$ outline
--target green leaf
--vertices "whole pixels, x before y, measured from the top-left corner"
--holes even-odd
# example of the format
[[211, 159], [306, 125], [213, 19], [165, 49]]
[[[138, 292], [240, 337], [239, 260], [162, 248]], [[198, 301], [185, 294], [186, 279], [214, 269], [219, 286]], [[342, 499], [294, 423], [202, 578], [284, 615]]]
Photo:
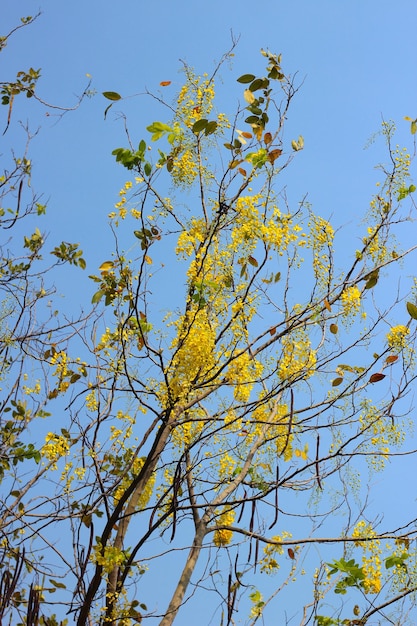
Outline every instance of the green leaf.
[[373, 271], [366, 276], [366, 280], [365, 289], [371, 289], [377, 284], [379, 277], [379, 271], [378, 269]]
[[59, 588], [66, 589], [66, 585], [60, 582], [56, 581], [53, 579], [49, 579], [49, 581], [54, 587]]
[[417, 119], [411, 122], [411, 134], [416, 134], [417, 130]]
[[197, 134], [204, 130], [207, 126], [208, 124], [208, 120], [206, 119], [199, 119], [201, 120], [197, 120], [193, 125], [192, 130], [193, 133]]
[[392, 555], [393, 556], [387, 558], [385, 561], [385, 565], [386, 569], [388, 569], [394, 566], [405, 566], [404, 561], [410, 556], [406, 553], [404, 553], [400, 556]]
[[210, 121], [206, 126], [205, 131], [205, 135], [207, 136], [214, 133], [216, 130], [218, 125], [216, 121]]
[[263, 88], [267, 88], [269, 84], [269, 80], [266, 78], [259, 78], [257, 79], [256, 79], [250, 84], [249, 89], [252, 92], [256, 91]]
[[169, 133], [173, 133], [173, 129], [168, 125], [161, 122], [155, 121], [145, 129], [152, 133], [152, 141], [156, 141], [160, 139], [164, 134]]
[[343, 382], [343, 378], [341, 377], [336, 377], [332, 382], [332, 386], [334, 387], [338, 386]]
[[417, 307], [415, 304], [408, 302], [406, 304], [407, 310], [409, 314], [412, 318], [417, 320]]
[[104, 295], [104, 291], [100, 290], [93, 295], [92, 299], [92, 303], [94, 304], [99, 302]]
[[260, 120], [258, 116], [250, 115], [252, 116], [248, 116], [245, 120], [246, 123], [251, 124], [259, 124]]
[[250, 83], [255, 79], [255, 75], [251, 74], [244, 74], [237, 79], [237, 82], [244, 84]]
[[107, 99], [113, 101], [117, 101], [121, 99], [122, 98], [121, 95], [116, 92], [110, 91], [105, 91], [107, 92], [102, 92], [102, 95]]

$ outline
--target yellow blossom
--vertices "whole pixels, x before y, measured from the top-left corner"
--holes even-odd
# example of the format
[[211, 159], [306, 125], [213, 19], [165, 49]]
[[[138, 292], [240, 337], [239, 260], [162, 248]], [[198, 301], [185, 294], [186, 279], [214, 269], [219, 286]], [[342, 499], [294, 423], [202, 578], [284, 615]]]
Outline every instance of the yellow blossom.
[[[223, 529], [219, 529], [215, 531], [213, 541], [215, 546], [219, 547], [228, 545], [232, 539], [233, 533], [231, 530]], [[225, 509], [217, 519], [217, 526], [227, 526], [233, 524], [235, 517], [235, 510]]]
[[355, 316], [359, 312], [361, 304], [361, 293], [357, 286], [355, 285], [345, 289], [341, 295], [341, 300], [343, 312], [343, 317]]
[[391, 328], [387, 335], [387, 340], [388, 346], [391, 350], [395, 351], [399, 351], [406, 347], [406, 338], [410, 331], [408, 327], [403, 325], [398, 325]]

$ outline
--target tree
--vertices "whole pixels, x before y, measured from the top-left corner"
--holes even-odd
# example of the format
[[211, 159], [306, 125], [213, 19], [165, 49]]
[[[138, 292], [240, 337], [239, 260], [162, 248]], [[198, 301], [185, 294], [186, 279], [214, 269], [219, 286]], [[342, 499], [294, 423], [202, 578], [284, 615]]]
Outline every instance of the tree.
[[[9, 553], [25, 547], [24, 561], [38, 572], [37, 601], [44, 611], [51, 602], [56, 613], [65, 608], [78, 625], [150, 623], [170, 626], [195, 599], [207, 604], [208, 617], [226, 625], [242, 622], [252, 624], [271, 613], [300, 624], [372, 624], [395, 614], [404, 624], [416, 593], [415, 521], [407, 518], [396, 529], [386, 528], [368, 510], [358, 474], [385, 470], [407, 442], [411, 405], [407, 397], [415, 382], [416, 286], [412, 278], [387, 296], [383, 286], [392, 282], [414, 249], [403, 250], [393, 236], [414, 211], [409, 152], [393, 146], [394, 125], [384, 121], [381, 133], [386, 142], [390, 165], [381, 167], [382, 180], [361, 229], [361, 239], [339, 254], [338, 235], [328, 220], [315, 214], [305, 197], [294, 206], [285, 193], [285, 172], [304, 145], [303, 136], [288, 141], [284, 132], [288, 112], [299, 89], [294, 78], [285, 74], [280, 56], [264, 50], [265, 74], [246, 73], [236, 79], [244, 101], [232, 119], [215, 108], [215, 80], [227, 54], [211, 76], [198, 77], [190, 67], [184, 66], [185, 81], [173, 107], [161, 93], [148, 95], [160, 103], [162, 120], [149, 123], [145, 137], [118, 148], [112, 153], [129, 174], [110, 218], [117, 244], [92, 277], [94, 314], [83, 329], [54, 339], [47, 337], [41, 350], [26, 355], [42, 365], [45, 387], [29, 392], [50, 415], [65, 407], [66, 425], [58, 430], [53, 420], [43, 445], [33, 444], [36, 454], [8, 471], [3, 484], [27, 484], [3, 499], [7, 517], [0, 527]], [[148, 579], [158, 584], [165, 573], [160, 595], [166, 606], [150, 605]], [[27, 609], [28, 599], [22, 593], [6, 606], [11, 615]], [[283, 612], [275, 597], [293, 600], [296, 587], [301, 600]], [[109, 107], [123, 98], [116, 92], [103, 92]], [[8, 497], [18, 497], [19, 508], [9, 506]], [[27, 392], [20, 385], [13, 402]]]
[[[48, 501], [48, 512], [44, 511], [38, 500], [33, 512], [31, 505], [35, 492], [43, 498], [41, 483], [55, 462], [52, 458], [41, 465], [41, 459], [46, 458], [34, 436], [32, 429], [39, 420], [51, 418], [46, 406], [56, 393], [53, 387], [49, 388], [42, 365], [46, 346], [51, 350], [55, 342], [66, 342], [85, 326], [88, 315], [75, 318], [64, 317], [54, 308], [56, 291], [53, 281], [54, 273], [65, 264], [85, 268], [85, 262], [77, 244], [62, 242], [50, 251], [46, 246], [46, 236], [37, 225], [46, 213], [46, 203], [32, 190], [32, 163], [30, 157], [31, 142], [37, 133], [27, 124], [16, 124], [13, 130], [16, 144], [11, 146], [11, 154], [4, 152], [0, 182], [0, 228], [4, 236], [0, 246], [0, 375], [2, 396], [0, 404], [0, 482], [2, 486], [0, 522], [0, 623], [9, 613], [28, 624], [46, 623], [40, 610], [41, 596], [39, 581], [44, 572], [39, 556], [27, 546], [26, 530], [36, 535], [44, 525], [51, 508], [58, 505], [52, 498]], [[38, 102], [46, 111], [54, 110], [60, 116], [78, 107], [89, 89], [78, 99], [74, 107], [69, 108], [44, 102], [36, 90], [41, 71], [32, 68], [18, 72], [15, 79], [0, 82], [2, 102], [7, 111], [3, 134], [3, 142], [8, 138], [6, 134], [13, 126], [13, 105], [16, 98], [23, 96]], [[24, 17], [7, 35], [0, 37], [0, 52], [4, 51], [10, 37], [34, 22], [40, 15]], [[60, 381], [57, 386], [64, 386], [66, 382]], [[73, 373], [74, 380], [80, 373]], [[26, 514], [31, 521], [25, 521]]]

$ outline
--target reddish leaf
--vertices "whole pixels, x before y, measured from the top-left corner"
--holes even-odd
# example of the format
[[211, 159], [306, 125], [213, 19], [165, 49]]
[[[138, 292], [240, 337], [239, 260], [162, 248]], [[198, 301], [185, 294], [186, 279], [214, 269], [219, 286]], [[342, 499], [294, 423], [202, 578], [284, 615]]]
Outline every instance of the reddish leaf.
[[331, 308], [330, 304], [326, 298], [324, 301], [324, 305], [326, 309], [330, 312], [331, 312]]
[[386, 358], [386, 364], [389, 365], [397, 361], [398, 360], [398, 356], [396, 355], [391, 355]]
[[266, 145], [269, 145], [272, 141], [272, 137], [271, 133], [267, 132], [264, 136], [264, 141]]
[[243, 176], [246, 177], [247, 177], [247, 173], [246, 170], [245, 170], [242, 168], [238, 168], [239, 173]]
[[269, 152], [268, 157], [268, 159], [272, 165], [274, 163], [276, 159], [280, 157], [282, 153], [282, 150], [280, 149], [276, 149]]
[[288, 548], [288, 555], [290, 559], [294, 560], [295, 558], [294, 550], [292, 548]]
[[269, 332], [272, 337], [276, 332], [276, 327], [273, 327], [269, 329]]
[[162, 81], [161, 83], [160, 81], [160, 86], [165, 87], [170, 85], [171, 83], [171, 81]]
[[376, 374], [372, 374], [369, 380], [370, 383], [375, 383], [380, 381], [384, 379], [386, 375], [385, 375], [381, 373], [374, 373]]
[[337, 334], [338, 332], [338, 326], [336, 324], [332, 323], [331, 325], [330, 323], [330, 332], [333, 334]]

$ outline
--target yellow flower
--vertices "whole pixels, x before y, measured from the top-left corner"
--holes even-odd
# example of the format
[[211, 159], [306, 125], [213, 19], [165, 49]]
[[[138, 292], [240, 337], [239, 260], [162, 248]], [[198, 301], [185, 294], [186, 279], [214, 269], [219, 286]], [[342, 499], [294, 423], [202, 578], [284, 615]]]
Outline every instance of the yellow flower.
[[[225, 546], [229, 544], [233, 536], [233, 532], [229, 530], [225, 529], [220, 529], [215, 531], [213, 540], [215, 545], [218, 547]], [[230, 525], [234, 522], [235, 516], [235, 511], [225, 509], [219, 517], [217, 521], [217, 526], [226, 526]]]
[[406, 338], [410, 331], [408, 327], [403, 325], [398, 325], [391, 328], [387, 335], [387, 340], [388, 346], [391, 350], [398, 351], [406, 347]]
[[343, 311], [343, 317], [353, 316], [359, 312], [361, 304], [361, 293], [357, 286], [348, 287], [344, 290], [341, 295], [341, 300]]

